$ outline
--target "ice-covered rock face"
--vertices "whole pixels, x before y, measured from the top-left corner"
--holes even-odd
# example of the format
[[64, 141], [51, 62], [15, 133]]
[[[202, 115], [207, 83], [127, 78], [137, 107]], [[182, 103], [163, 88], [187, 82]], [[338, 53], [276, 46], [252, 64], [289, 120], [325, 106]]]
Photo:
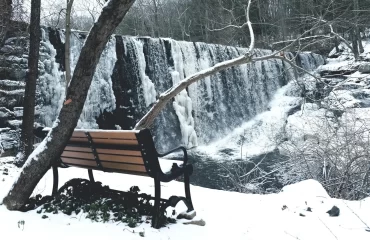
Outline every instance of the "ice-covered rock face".
[[[223, 61], [237, 57], [245, 53], [246, 49], [211, 44], [176, 41], [169, 39], [140, 38], [116, 36], [110, 39], [97, 67], [82, 114], [78, 123], [79, 128], [129, 129], [133, 128], [135, 124], [149, 109], [161, 93], [188, 76]], [[229, 132], [268, 108], [268, 104], [275, 92], [294, 77], [289, 66], [278, 60], [270, 60], [234, 67], [211, 76], [190, 86], [171, 101], [156, 119], [152, 130], [158, 150], [165, 150], [181, 144], [190, 147], [208, 143], [223, 137]], [[40, 74], [38, 85], [38, 103], [41, 113], [37, 121], [46, 126], [51, 126], [59, 111], [65, 96], [64, 63], [64, 32], [48, 28], [43, 30], [43, 36], [41, 45]], [[85, 33], [74, 32], [71, 36], [71, 70], [73, 71], [85, 39]], [[324, 62], [321, 56], [309, 53], [300, 53], [297, 58], [297, 63], [304, 68], [313, 69]], [[266, 50], [256, 50], [256, 55], [260, 56], [270, 53]]]

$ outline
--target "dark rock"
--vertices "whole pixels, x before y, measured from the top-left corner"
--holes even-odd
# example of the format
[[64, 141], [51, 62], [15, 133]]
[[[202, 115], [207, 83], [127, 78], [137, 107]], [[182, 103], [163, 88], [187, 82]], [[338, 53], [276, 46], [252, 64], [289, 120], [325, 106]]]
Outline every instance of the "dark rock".
[[5, 79], [20, 80], [24, 79], [26, 75], [26, 69], [16, 69], [8, 67], [0, 67], [0, 79]]
[[14, 130], [19, 129], [21, 128], [22, 122], [21, 120], [10, 120], [8, 121], [7, 122], [7, 126], [12, 129]]
[[0, 107], [14, 108], [14, 107], [18, 106], [22, 106], [24, 95], [24, 89], [17, 89], [19, 90], [6, 91], [0, 90]]
[[360, 65], [358, 69], [359, 72], [364, 73], [370, 73], [370, 64], [368, 63], [364, 63]]
[[288, 116], [292, 115], [297, 112], [301, 110], [301, 105], [297, 105], [299, 106], [296, 106], [290, 109], [287, 114]]
[[23, 89], [25, 88], [25, 82], [20, 81], [6, 80], [0, 80], [0, 89], [6, 91], [10, 91], [14, 90]]
[[14, 109], [14, 113], [16, 118], [22, 118], [23, 116], [23, 107], [15, 107]]
[[8, 109], [4, 107], [0, 107], [0, 119], [7, 119], [15, 117], [15, 116], [14, 112], [13, 112]]
[[320, 72], [320, 76], [323, 77], [329, 77], [342, 78], [346, 78], [345, 74], [346, 75], [348, 75], [353, 73], [357, 71], [357, 68], [352, 68], [354, 69], [337, 70], [332, 71], [326, 70]]
[[340, 209], [334, 205], [329, 211], [326, 212], [332, 217], [334, 217], [339, 216], [340, 212]]
[[8, 156], [15, 155], [15, 152], [18, 146], [18, 142], [20, 134], [20, 131], [9, 129], [11, 128], [0, 128], [0, 135], [1, 143], [0, 150], [1, 148], [3, 152], [1, 156], [3, 157]]

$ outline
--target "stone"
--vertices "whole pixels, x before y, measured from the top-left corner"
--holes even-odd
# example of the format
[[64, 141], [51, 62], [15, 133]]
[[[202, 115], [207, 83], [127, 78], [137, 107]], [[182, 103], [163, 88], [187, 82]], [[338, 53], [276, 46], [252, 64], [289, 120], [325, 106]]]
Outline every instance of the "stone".
[[18, 146], [18, 142], [20, 135], [20, 131], [12, 130], [9, 128], [0, 128], [0, 140], [1, 138], [0, 147], [0, 153], [2, 150], [2, 157], [14, 155], [16, 150]]
[[187, 222], [182, 223], [185, 225], [188, 225], [193, 224], [191, 225], [205, 226], [206, 224], [206, 222], [202, 219], [198, 220], [194, 220]]
[[177, 219], [185, 219], [189, 220], [193, 219], [196, 215], [196, 211], [192, 210], [194, 211], [188, 212], [184, 212], [180, 213], [177, 217]]
[[360, 65], [358, 69], [359, 72], [364, 73], [370, 73], [370, 63], [364, 63]]
[[335, 217], [339, 216], [340, 212], [340, 209], [334, 205], [329, 211], [326, 212], [330, 215], [328, 216]]
[[13, 114], [15, 113], [13, 112], [8, 109], [4, 107], [0, 107], [0, 118], [12, 118], [16, 115]]

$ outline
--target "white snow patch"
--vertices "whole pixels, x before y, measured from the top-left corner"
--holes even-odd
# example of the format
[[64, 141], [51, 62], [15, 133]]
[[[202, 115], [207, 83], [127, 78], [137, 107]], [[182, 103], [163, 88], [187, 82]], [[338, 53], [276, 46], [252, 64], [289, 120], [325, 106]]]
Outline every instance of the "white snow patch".
[[[166, 239], [186, 240], [190, 239], [199, 240], [209, 239], [258, 240], [266, 240], [277, 239], [281, 240], [300, 239], [314, 240], [319, 239], [348, 239], [365, 240], [369, 239], [369, 234], [366, 230], [370, 224], [370, 198], [357, 201], [346, 201], [339, 199], [330, 198], [320, 184], [312, 180], [307, 180], [284, 188], [283, 192], [276, 194], [261, 195], [255, 194], [245, 194], [209, 189], [195, 186], [191, 186], [192, 197], [197, 215], [194, 220], [202, 219], [207, 223], [204, 227], [182, 224], [187, 220], [178, 220], [176, 224], [172, 224], [158, 230], [150, 227], [150, 223], [144, 223], [133, 229], [129, 228], [125, 224], [93, 222], [82, 213], [69, 216], [62, 213], [56, 214], [48, 214], [48, 219], [43, 219], [35, 210], [27, 212], [8, 211], [4, 205], [0, 206], [0, 224], [3, 236], [10, 236], [15, 239], [50, 239], [50, 235], [55, 239], [116, 239], [120, 238], [129, 240], [142, 239], [138, 234], [141, 230], [145, 232], [145, 238], [153, 240]], [[96, 180], [115, 189], [127, 191], [131, 186], [136, 185], [144, 192], [153, 195], [154, 191], [153, 179], [149, 178], [123, 174], [109, 173], [94, 171]], [[163, 198], [167, 198], [172, 195], [184, 195], [183, 182], [173, 181], [169, 183], [161, 183]], [[86, 169], [69, 168], [60, 170], [60, 186], [72, 178], [88, 178]], [[14, 180], [14, 174], [18, 170], [9, 164], [1, 165], [4, 159], [0, 159], [0, 171], [4, 165], [9, 169], [10, 174], [3, 177], [4, 181], [0, 181], [0, 198], [6, 194], [7, 188]], [[39, 193], [46, 195], [51, 193], [52, 185], [52, 171], [49, 171], [41, 180], [34, 191], [34, 195]], [[340, 209], [340, 216], [330, 218], [326, 212], [335, 205]], [[186, 208], [182, 203], [176, 207], [176, 212], [183, 212]], [[24, 221], [24, 226], [18, 224], [19, 221]], [[306, 210], [311, 207], [311, 212]], [[221, 204], [228, 202], [233, 204]]]

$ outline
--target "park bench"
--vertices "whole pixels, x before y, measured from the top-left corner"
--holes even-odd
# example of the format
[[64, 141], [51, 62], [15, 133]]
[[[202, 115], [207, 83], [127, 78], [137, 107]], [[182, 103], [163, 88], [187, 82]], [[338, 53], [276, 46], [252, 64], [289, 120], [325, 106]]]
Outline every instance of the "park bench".
[[[183, 201], [188, 208], [187, 213], [194, 210], [192, 203], [190, 192], [189, 177], [192, 173], [193, 169], [192, 165], [188, 163], [187, 152], [184, 147], [179, 147], [160, 155], [156, 150], [151, 133], [148, 129], [138, 130], [76, 130], [73, 133], [60, 157], [60, 161], [52, 166], [54, 179], [53, 188], [53, 195], [55, 195], [58, 189], [58, 167], [61, 166], [87, 168], [90, 181], [94, 182], [93, 170], [148, 176], [154, 179], [155, 192], [154, 201], [154, 209], [152, 221], [152, 227], [156, 228], [160, 227], [159, 219], [160, 215], [164, 213], [165, 209], [170, 206], [175, 207], [179, 201]], [[185, 197], [172, 196], [168, 199], [161, 199], [161, 187], [160, 182], [169, 182], [184, 175]], [[162, 157], [179, 150], [183, 151], [183, 165], [174, 164], [169, 172], [163, 172], [160, 166], [158, 157]], [[48, 129], [39, 129], [34, 132], [36, 136], [43, 138], [47, 135]]]

